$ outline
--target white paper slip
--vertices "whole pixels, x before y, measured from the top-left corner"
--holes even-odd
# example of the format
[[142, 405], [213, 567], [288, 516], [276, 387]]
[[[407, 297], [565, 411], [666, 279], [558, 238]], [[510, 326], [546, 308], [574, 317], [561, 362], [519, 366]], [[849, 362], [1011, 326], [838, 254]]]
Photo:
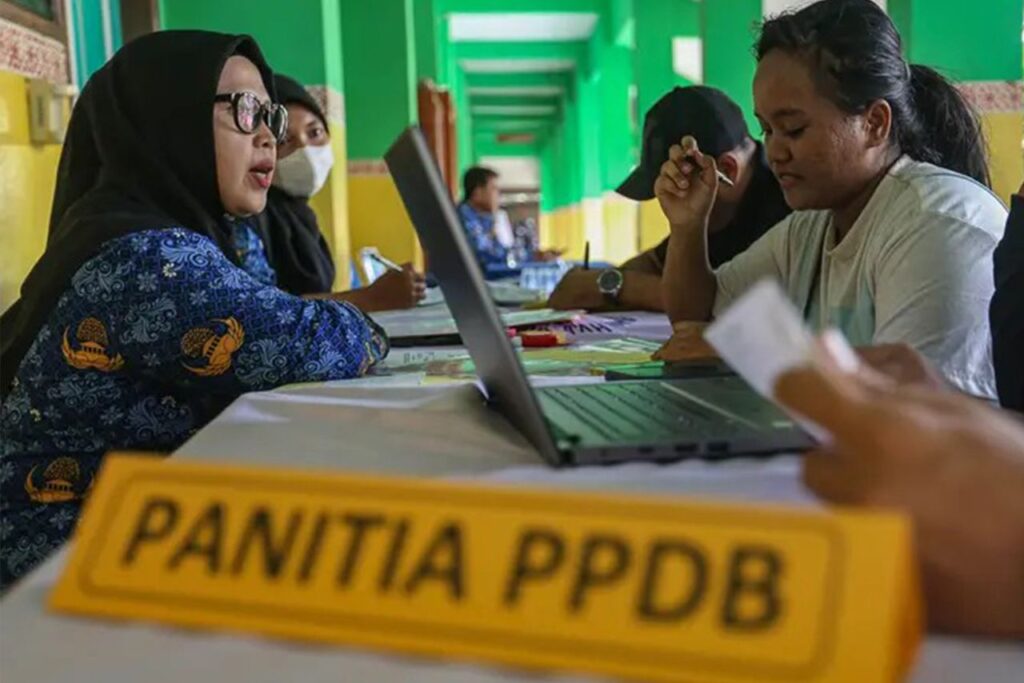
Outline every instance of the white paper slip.
[[469, 359], [469, 354], [465, 347], [459, 346], [423, 346], [425, 347], [392, 348], [383, 365], [389, 368], [399, 368], [412, 365], [418, 365], [441, 360], [448, 360]]
[[[705, 331], [704, 336], [726, 362], [758, 392], [773, 401], [774, 386], [779, 376], [791, 369], [814, 362], [815, 338], [775, 280], [766, 279], [755, 285], [737, 301], [714, 323]], [[846, 371], [855, 371], [859, 363], [856, 355], [840, 332], [836, 331], [831, 335], [829, 349], [840, 368]], [[802, 424], [817, 438], [823, 439], [827, 436], [821, 428], [802, 420]]]
[[730, 366], [761, 394], [770, 398], [777, 378], [787, 370], [811, 362], [813, 355], [814, 337], [804, 324], [796, 310], [777, 283], [772, 280], [762, 280], [741, 297], [714, 323], [705, 331], [704, 337]]
[[445, 303], [445, 300], [441, 291], [440, 287], [432, 287], [426, 289], [424, 298], [418, 302], [418, 306], [431, 306]]

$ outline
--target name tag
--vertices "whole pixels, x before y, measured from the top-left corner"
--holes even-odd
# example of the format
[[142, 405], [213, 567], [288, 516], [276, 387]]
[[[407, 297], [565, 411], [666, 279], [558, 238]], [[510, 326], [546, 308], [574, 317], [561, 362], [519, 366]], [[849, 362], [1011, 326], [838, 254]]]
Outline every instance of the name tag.
[[187, 463], [111, 455], [104, 466], [78, 528], [70, 559], [51, 597], [51, 607], [63, 612], [267, 634], [287, 638], [647, 680], [727, 683], [735, 681], [897, 681], [906, 670], [919, 639], [920, 615], [909, 523], [899, 516], [687, 501], [653, 495], [629, 496]]

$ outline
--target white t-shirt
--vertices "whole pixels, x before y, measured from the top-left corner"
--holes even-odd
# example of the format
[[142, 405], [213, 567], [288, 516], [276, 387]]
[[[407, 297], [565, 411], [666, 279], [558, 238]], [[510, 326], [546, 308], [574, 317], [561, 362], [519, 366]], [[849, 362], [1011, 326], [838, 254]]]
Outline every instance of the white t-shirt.
[[887, 173], [847, 236], [837, 245], [830, 211], [803, 211], [792, 213], [748, 249], [717, 270], [716, 317], [753, 284], [767, 276], [778, 279], [810, 325], [818, 329], [839, 327], [854, 345], [905, 342], [920, 351], [958, 388], [975, 395], [994, 399], [996, 394], [987, 309], [994, 290], [992, 254], [1002, 235], [1007, 217], [1006, 208], [988, 189], [970, 179], [948, 170], [902, 157]]

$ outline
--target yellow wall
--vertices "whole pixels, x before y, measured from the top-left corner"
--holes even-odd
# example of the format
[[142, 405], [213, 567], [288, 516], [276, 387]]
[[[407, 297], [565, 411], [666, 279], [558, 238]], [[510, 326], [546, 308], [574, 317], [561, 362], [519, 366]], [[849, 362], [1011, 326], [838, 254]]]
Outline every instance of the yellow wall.
[[[542, 241], [542, 248], [551, 248], [563, 250], [565, 258], [572, 260], [582, 260], [586, 238], [584, 228], [584, 209], [580, 203], [565, 207], [561, 207], [550, 212], [549, 217], [550, 222], [549, 239], [546, 243]], [[594, 253], [591, 258], [595, 258]]]
[[579, 203], [541, 213], [539, 225], [539, 236], [541, 248], [551, 248], [564, 250], [566, 259], [582, 260], [587, 240], [591, 243], [590, 260], [620, 263], [637, 254], [637, 230], [638, 222], [637, 203], [612, 194], [600, 198], [588, 198]]
[[347, 160], [345, 128], [343, 122], [331, 120], [331, 145], [335, 159], [335, 163], [327, 182], [322, 190], [310, 200], [310, 205], [316, 214], [319, 226], [329, 245], [336, 268], [334, 291], [349, 290], [351, 281], [351, 262], [352, 254], [349, 236]]
[[657, 200], [651, 200], [640, 203], [639, 233], [640, 251], [644, 251], [658, 245], [669, 233], [669, 228], [667, 220], [661, 210]]
[[637, 203], [614, 193], [607, 193], [603, 199], [603, 206], [604, 218], [603, 225], [605, 233], [603, 259], [613, 263], [620, 264], [636, 255], [638, 251], [638, 229], [639, 209]]
[[982, 119], [990, 152], [990, 165], [994, 190], [1004, 202], [1009, 202], [1010, 196], [1016, 192], [1024, 181], [1024, 150], [1022, 150], [1022, 139], [1024, 139], [1024, 112], [993, 113], [983, 114]]
[[390, 175], [385, 172], [359, 172], [350, 168], [348, 176], [349, 238], [352, 253], [357, 255], [363, 247], [376, 246], [383, 256], [397, 263], [412, 262], [420, 269], [424, 268], [423, 253], [414, 229]]
[[26, 79], [16, 74], [0, 71], [0, 310], [5, 309], [17, 299], [21, 283], [42, 252], [45, 245], [57, 166], [61, 149], [59, 145], [33, 145], [29, 141], [28, 105]]
[[553, 217], [551, 212], [541, 211], [538, 223], [538, 241], [541, 249], [553, 248], [554, 243], [553, 228]]
[[581, 237], [584, 247], [589, 241], [590, 247], [590, 260], [607, 260], [605, 239], [606, 235], [604, 224], [604, 215], [603, 200], [599, 198], [584, 198], [580, 204]]

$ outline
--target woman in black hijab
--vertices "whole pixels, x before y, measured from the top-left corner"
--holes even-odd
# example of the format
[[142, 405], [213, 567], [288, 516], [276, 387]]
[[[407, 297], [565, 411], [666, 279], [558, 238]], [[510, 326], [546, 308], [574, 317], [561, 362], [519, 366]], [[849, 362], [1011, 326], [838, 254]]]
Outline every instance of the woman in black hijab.
[[[267, 205], [257, 224], [269, 262], [276, 274], [279, 287], [297, 295], [330, 293], [335, 277], [335, 266], [326, 241], [319, 229], [316, 217], [307, 200], [322, 188], [333, 165], [328, 124], [319, 105], [300, 83], [276, 73], [274, 79], [277, 101], [298, 115], [298, 121], [290, 121], [289, 130], [278, 149], [278, 164], [272, 187], [268, 190]], [[296, 154], [292, 156], [294, 169], [285, 172], [285, 181], [281, 176], [281, 160], [301, 148], [310, 148], [312, 155]]]
[[278, 102], [286, 106], [289, 116], [288, 132], [278, 149], [278, 166], [267, 200], [267, 207], [256, 224], [270, 268], [274, 271], [278, 286], [294, 294], [348, 301], [366, 312], [407, 308], [415, 305], [425, 294], [424, 278], [407, 263], [401, 271], [389, 271], [365, 288], [331, 294], [335, 270], [329, 249], [308, 202], [323, 186], [334, 163], [327, 120], [319, 104], [300, 83], [277, 73], [274, 78]]
[[241, 393], [297, 382], [347, 378], [361, 374], [387, 353], [387, 342], [379, 328], [354, 307], [335, 301], [306, 301], [273, 287], [247, 251], [250, 217], [262, 211], [275, 167], [276, 141], [286, 130], [285, 110], [271, 101], [272, 75], [252, 38], [196, 31], [170, 31], [147, 35], [125, 46], [87, 82], [72, 116], [59, 168], [48, 246], [22, 287], [21, 298], [3, 315], [0, 366], [0, 422], [4, 436], [0, 452], [0, 587], [25, 573], [68, 536], [104, 452], [120, 449], [172, 451]]

